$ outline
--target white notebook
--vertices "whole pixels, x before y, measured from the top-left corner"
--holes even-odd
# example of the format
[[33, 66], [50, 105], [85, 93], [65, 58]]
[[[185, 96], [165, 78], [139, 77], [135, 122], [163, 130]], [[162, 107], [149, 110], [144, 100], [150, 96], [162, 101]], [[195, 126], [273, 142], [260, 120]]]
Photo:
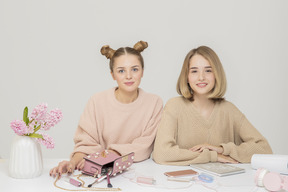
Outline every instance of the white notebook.
[[204, 164], [192, 164], [190, 165], [191, 167], [202, 171], [208, 173], [219, 176], [224, 176], [236, 174], [243, 173], [245, 172], [245, 169], [234, 166], [229, 164], [217, 163], [206, 163]]

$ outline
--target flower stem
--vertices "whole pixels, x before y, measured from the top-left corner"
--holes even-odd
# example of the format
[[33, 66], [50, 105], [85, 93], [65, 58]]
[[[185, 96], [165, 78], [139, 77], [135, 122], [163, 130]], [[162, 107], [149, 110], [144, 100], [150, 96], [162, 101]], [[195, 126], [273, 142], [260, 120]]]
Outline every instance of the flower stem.
[[43, 136], [39, 134], [33, 133], [27, 136], [29, 136], [35, 138], [39, 138], [43, 139]]
[[33, 134], [37, 132], [41, 127], [41, 125], [40, 125], [35, 129], [34, 130]]

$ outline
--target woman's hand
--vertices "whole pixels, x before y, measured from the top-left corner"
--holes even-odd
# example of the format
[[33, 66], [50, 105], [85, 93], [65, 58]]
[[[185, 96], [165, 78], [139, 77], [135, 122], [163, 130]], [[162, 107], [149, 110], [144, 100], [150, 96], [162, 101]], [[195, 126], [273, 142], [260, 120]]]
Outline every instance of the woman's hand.
[[75, 169], [80, 170], [82, 170], [84, 166], [85, 162], [85, 159], [82, 159], [87, 155], [83, 153], [75, 153], [71, 160], [69, 161], [63, 161], [58, 164], [59, 165], [55, 167], [50, 170], [50, 176], [52, 176], [54, 177], [59, 174], [60, 177], [63, 173], [73, 173]]
[[197, 152], [201, 152], [205, 149], [207, 149], [211, 151], [216, 151], [218, 153], [217, 156], [217, 161], [223, 163], [239, 163], [239, 162], [229, 156], [223, 155], [224, 149], [220, 146], [215, 146], [208, 144], [199, 144], [201, 145], [197, 145], [189, 149], [192, 151]]
[[235, 163], [233, 164], [239, 163], [239, 162], [229, 156], [224, 155], [220, 154], [218, 154], [217, 159], [218, 157], [217, 161], [223, 163]]
[[73, 162], [69, 161], [63, 161], [59, 163], [58, 166], [55, 167], [50, 170], [50, 176], [53, 176], [54, 177], [59, 174], [60, 177], [63, 173], [73, 173], [73, 172], [75, 168], [75, 164]]
[[83, 159], [77, 164], [76, 169], [80, 171], [84, 168], [85, 163], [85, 159]]
[[224, 150], [223, 149], [221, 146], [215, 146], [208, 144], [200, 144], [195, 146], [189, 149], [192, 151], [197, 152], [201, 152], [205, 149], [207, 149], [211, 151], [215, 151], [219, 154], [222, 154]]

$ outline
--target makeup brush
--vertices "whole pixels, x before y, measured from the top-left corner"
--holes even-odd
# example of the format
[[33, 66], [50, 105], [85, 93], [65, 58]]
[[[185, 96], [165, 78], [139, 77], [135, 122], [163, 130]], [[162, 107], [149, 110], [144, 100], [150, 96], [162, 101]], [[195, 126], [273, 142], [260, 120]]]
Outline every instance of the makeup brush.
[[93, 186], [92, 185], [101, 181], [107, 177], [107, 175], [105, 175], [97, 179], [92, 183], [88, 185], [89, 188]]
[[108, 172], [107, 174], [107, 182], [108, 182], [107, 186], [108, 188], [112, 188], [113, 187], [110, 181], [110, 177]]

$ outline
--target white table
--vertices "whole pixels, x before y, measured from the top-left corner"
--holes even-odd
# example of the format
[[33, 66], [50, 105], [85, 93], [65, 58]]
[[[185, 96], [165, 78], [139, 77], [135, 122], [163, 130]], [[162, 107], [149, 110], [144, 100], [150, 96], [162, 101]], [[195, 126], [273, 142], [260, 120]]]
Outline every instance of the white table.
[[[211, 184], [188, 182], [184, 182], [168, 181], [166, 176], [162, 173], [170, 171], [189, 169], [189, 166], [169, 166], [156, 164], [153, 160], [149, 159], [139, 163], [134, 163], [129, 171], [127, 171], [123, 174], [120, 174], [110, 179], [113, 187], [118, 188], [125, 192], [163, 192], [172, 191], [186, 192], [190, 191], [202, 192], [218, 191], [223, 192], [246, 192], [267, 191], [263, 188], [255, 187], [254, 180], [254, 176], [256, 171], [251, 168], [250, 164], [240, 164], [234, 165], [246, 169], [245, 173], [230, 176], [220, 177], [214, 176], [214, 182]], [[63, 192], [64, 190], [59, 189], [54, 186], [55, 179], [49, 176], [49, 170], [60, 162], [62, 159], [44, 159], [44, 169], [41, 176], [31, 179], [16, 179], [9, 177], [8, 170], [8, 160], [0, 160], [0, 192], [32, 192], [36, 191], [47, 192]], [[156, 181], [156, 185], [147, 185], [134, 183], [136, 176], [153, 177]], [[81, 189], [59, 180], [58, 184], [67, 189]], [[105, 180], [98, 184], [93, 185], [93, 187], [107, 187], [107, 183]], [[86, 182], [86, 186], [90, 183]]]

